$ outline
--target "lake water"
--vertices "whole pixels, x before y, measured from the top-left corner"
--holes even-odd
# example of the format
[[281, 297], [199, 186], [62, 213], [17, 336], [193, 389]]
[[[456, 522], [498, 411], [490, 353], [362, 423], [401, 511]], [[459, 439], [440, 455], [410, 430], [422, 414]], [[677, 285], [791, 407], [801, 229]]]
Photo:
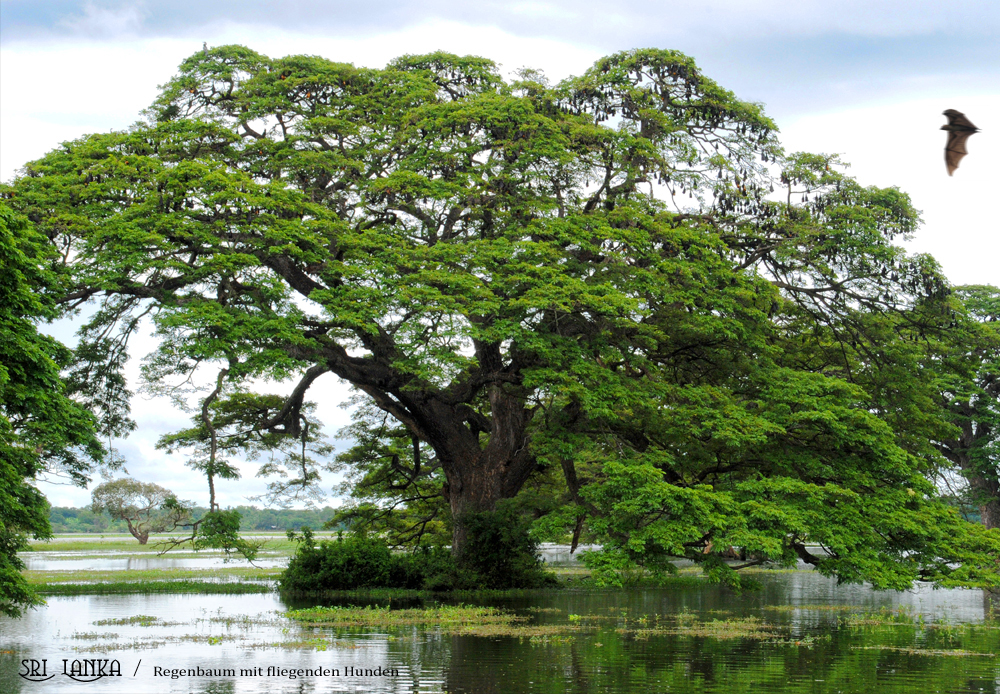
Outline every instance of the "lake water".
[[[95, 552], [79, 559], [72, 558], [73, 553], [35, 552], [22, 557], [26, 570], [37, 571], [108, 571], [166, 569], [173, 568], [196, 569], [207, 569], [238, 565], [250, 565], [243, 560], [226, 562], [222, 556], [199, 556], [183, 557], [171, 556], [159, 557], [155, 555], [148, 556], [137, 556], [123, 552], [106, 551], [101, 553]], [[283, 567], [287, 566], [288, 558], [272, 559], [263, 556], [253, 564], [262, 568]]]
[[[0, 617], [0, 692], [194, 692], [205, 694], [348, 692], [416, 692], [625, 694], [666, 692], [735, 694], [764, 692], [823, 693], [978, 693], [1000, 691], [1000, 623], [991, 620], [991, 601], [979, 590], [934, 590], [924, 585], [904, 593], [872, 591], [862, 586], [842, 586], [811, 571], [759, 573], [762, 590], [740, 594], [715, 586], [615, 591], [561, 590], [510, 598], [466, 602], [499, 606], [525, 616], [541, 637], [454, 635], [435, 628], [405, 628], [392, 631], [303, 626], [281, 616], [288, 609], [314, 605], [316, 601], [286, 603], [277, 595], [152, 595], [53, 597], [19, 621]], [[96, 668], [103, 659], [117, 661], [120, 674], [83, 684], [68, 678], [74, 661]], [[880, 626], [866, 623], [863, 613], [899, 616], [900, 623]], [[36, 663], [35, 681], [27, 681], [32, 658]], [[198, 667], [215, 675], [198, 676]]]
[[[97, 549], [83, 552], [79, 550], [59, 552], [36, 549], [29, 553], [23, 553], [20, 557], [29, 571], [109, 571], [181, 568], [186, 569], [207, 569], [250, 564], [240, 559], [228, 561], [222, 556], [209, 553], [179, 552], [175, 551], [163, 556], [151, 552], [146, 555], [137, 556], [134, 552], [122, 550], [103, 550]], [[581, 546], [574, 555], [566, 545], [546, 545], [542, 546], [540, 553], [542, 561], [555, 566], [578, 565], [579, 552], [595, 548], [591, 546]], [[286, 567], [288, 563], [288, 556], [282, 553], [263, 550], [253, 565], [263, 568]]]

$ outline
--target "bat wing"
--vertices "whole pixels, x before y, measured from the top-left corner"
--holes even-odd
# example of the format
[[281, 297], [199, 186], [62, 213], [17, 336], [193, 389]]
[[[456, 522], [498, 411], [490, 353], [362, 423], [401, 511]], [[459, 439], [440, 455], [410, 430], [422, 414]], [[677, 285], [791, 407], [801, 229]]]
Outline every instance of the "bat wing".
[[953, 175], [953, 172], [957, 169], [962, 158], [968, 154], [966, 147], [966, 141], [972, 135], [974, 131], [949, 131], [948, 135], [948, 139], [945, 150], [945, 159], [947, 168], [949, 175]]
[[951, 126], [961, 126], [976, 130], [978, 129], [967, 119], [963, 113], [953, 109], [949, 109], [944, 112]]

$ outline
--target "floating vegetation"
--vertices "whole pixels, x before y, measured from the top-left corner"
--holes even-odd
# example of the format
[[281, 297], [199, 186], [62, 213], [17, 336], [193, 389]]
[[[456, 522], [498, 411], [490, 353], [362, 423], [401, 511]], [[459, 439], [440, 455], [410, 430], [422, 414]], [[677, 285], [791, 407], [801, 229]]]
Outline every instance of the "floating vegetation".
[[618, 633], [638, 639], [647, 639], [652, 636], [675, 635], [709, 638], [720, 640], [741, 639], [772, 640], [785, 630], [783, 626], [769, 624], [758, 618], [752, 617], [737, 619], [703, 621], [697, 618], [685, 620], [668, 617], [658, 617], [651, 626], [628, 626], [616, 629]]
[[215, 616], [204, 619], [197, 619], [196, 622], [206, 622], [216, 624], [224, 624], [227, 628], [236, 627], [244, 629], [248, 629], [253, 626], [276, 623], [274, 619], [264, 620], [259, 617], [252, 617], [249, 615], [223, 615], [220, 610]]
[[364, 628], [376, 628], [390, 630], [402, 627], [415, 627], [433, 628], [445, 634], [451, 635], [493, 638], [505, 637], [523, 639], [551, 639], [580, 631], [581, 627], [573, 624], [529, 625], [524, 623], [529, 618], [493, 607], [461, 605], [438, 605], [434, 607], [392, 610], [376, 607], [333, 607], [313, 608], [288, 612], [285, 616], [300, 623], [315, 627]]
[[792, 612], [801, 610], [806, 611], [839, 612], [858, 612], [863, 610], [863, 607], [851, 605], [808, 604], [790, 604], [788, 605], [764, 605], [763, 609], [770, 612]]
[[884, 645], [873, 645], [871, 646], [851, 646], [851, 650], [868, 650], [891, 651], [903, 653], [908, 655], [931, 656], [968, 657], [996, 657], [996, 653], [991, 653], [973, 652], [965, 650], [951, 649], [929, 649], [910, 647], [900, 647]]
[[[705, 637], [722, 640], [740, 638], [763, 640], [771, 640], [786, 633], [788, 627], [768, 623], [757, 617], [718, 619], [705, 620], [697, 614], [686, 611], [664, 615], [656, 614], [630, 614], [627, 609], [610, 609], [611, 614], [568, 615], [569, 623], [583, 625], [611, 621], [618, 622], [617, 632], [628, 637], [638, 639], [647, 639], [653, 636], [674, 635]], [[718, 611], [713, 614], [726, 614]]]
[[180, 622], [167, 622], [158, 617], [147, 615], [136, 615], [130, 617], [102, 619], [92, 623], [96, 626], [139, 626], [143, 627], [160, 626], [175, 626], [181, 624]]
[[567, 618], [572, 623], [594, 622], [607, 621], [618, 621], [622, 619], [622, 616], [611, 614], [606, 615], [602, 614], [589, 614], [585, 615], [575, 614], [569, 614]]
[[533, 646], [564, 645], [571, 643], [575, 641], [575, 636], [569, 635], [544, 635], [540, 636], [533, 636], [529, 638], [529, 643]]
[[565, 637], [570, 640], [573, 638], [567, 635], [582, 631], [581, 627], [570, 625], [532, 625], [510, 624], [489, 624], [485, 625], [474, 625], [444, 626], [440, 628], [444, 634], [459, 636], [473, 636], [491, 638], [505, 637], [516, 638], [520, 640], [547, 639], [551, 640]]
[[273, 644], [274, 647], [289, 648], [312, 648], [318, 651], [326, 651], [331, 644], [325, 638], [313, 638], [309, 639], [296, 641], [289, 641]]
[[318, 607], [286, 612], [284, 616], [298, 622], [318, 626], [347, 627], [376, 627], [389, 628], [405, 626], [483, 626], [493, 624], [510, 624], [527, 619], [493, 607], [461, 605], [438, 605], [427, 608], [392, 609], [377, 607]]
[[242, 641], [244, 637], [237, 635], [223, 635], [217, 634], [213, 635], [199, 634], [189, 634], [175, 637], [170, 640], [178, 641], [200, 643], [205, 643], [209, 645], [218, 645], [228, 641]]
[[314, 637], [314, 638], [295, 640], [289, 640], [266, 644], [254, 644], [248, 647], [253, 649], [270, 648], [297, 649], [307, 649], [311, 648], [317, 651], [325, 651], [329, 649], [354, 650], [364, 648], [366, 644], [342, 640], [331, 640], [321, 637]]
[[877, 611], [868, 611], [856, 614], [845, 615], [842, 619], [842, 623], [849, 627], [866, 627], [899, 625], [912, 626], [924, 626], [926, 620], [922, 614], [915, 613], [911, 607], [883, 608]]
[[97, 644], [89, 646], [73, 647], [74, 652], [89, 653], [105, 653], [114, 651], [135, 650], [150, 650], [159, 648], [168, 644], [168, 640], [133, 640], [135, 641], [110, 643], [104, 644]]

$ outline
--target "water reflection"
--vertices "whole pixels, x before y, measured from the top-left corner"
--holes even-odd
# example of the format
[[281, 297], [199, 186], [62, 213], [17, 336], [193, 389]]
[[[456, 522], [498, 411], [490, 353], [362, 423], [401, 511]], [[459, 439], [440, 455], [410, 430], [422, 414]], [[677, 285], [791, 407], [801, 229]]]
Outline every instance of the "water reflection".
[[[842, 586], [813, 572], [765, 573], [760, 592], [738, 595], [719, 587], [608, 592], [560, 591], [474, 601], [508, 608], [528, 617], [528, 626], [570, 625], [570, 615], [598, 615], [604, 619], [556, 638], [453, 635], [434, 629], [409, 628], [392, 631], [301, 626], [279, 617], [286, 609], [314, 605], [316, 601], [283, 602], [278, 595], [152, 595], [59, 597], [18, 621], [0, 618], [0, 692], [66, 692], [70, 686], [89, 692], [197, 692], [205, 694], [348, 692], [473, 692], [491, 694], [561, 692], [579, 694], [681, 691], [726, 694], [745, 692], [861, 693], [1000, 692], [1000, 632], [991, 624], [976, 628], [936, 628], [933, 624], [981, 623], [998, 609], [998, 596], [971, 590], [932, 590], [923, 586], [907, 593], [877, 592], [861, 587]], [[702, 621], [756, 619], [775, 627], [773, 638], [720, 638], [690, 633], [644, 633], [623, 628], [631, 617], [654, 615], [694, 615]], [[50, 666], [64, 659], [97, 657], [119, 659], [124, 676], [81, 686], [58, 676], [44, 683], [26, 683], [18, 674], [22, 658], [48, 659]], [[845, 625], [839, 606], [853, 606], [852, 611], [909, 609], [932, 626], [905, 624], [883, 628]], [[238, 676], [218, 678], [154, 676], [154, 671], [198, 667], [231, 668]], [[324, 678], [263, 675], [268, 667], [337, 669], [338, 675]], [[398, 677], [361, 678], [345, 676], [349, 669], [395, 668]], [[393, 608], [419, 605], [394, 601]]]
[[581, 553], [599, 549], [600, 545], [581, 545], [577, 547], [575, 551], [571, 552], [569, 545], [547, 543], [543, 543], [539, 549], [539, 556], [542, 561], [552, 566], [560, 566], [579, 565]]
[[[137, 557], [133, 555], [103, 556], [96, 556], [80, 559], [64, 559], [57, 556], [47, 556], [43, 553], [33, 553], [21, 556], [28, 570], [37, 571], [80, 571], [84, 570], [99, 571], [144, 570], [177, 568], [194, 569], [207, 569], [228, 566], [250, 566], [250, 563], [242, 559], [232, 559], [227, 563], [223, 556], [206, 556], [185, 558], [152, 556], [148, 557]], [[263, 568], [287, 567], [288, 558], [272, 559], [263, 558], [255, 561], [252, 565]]]

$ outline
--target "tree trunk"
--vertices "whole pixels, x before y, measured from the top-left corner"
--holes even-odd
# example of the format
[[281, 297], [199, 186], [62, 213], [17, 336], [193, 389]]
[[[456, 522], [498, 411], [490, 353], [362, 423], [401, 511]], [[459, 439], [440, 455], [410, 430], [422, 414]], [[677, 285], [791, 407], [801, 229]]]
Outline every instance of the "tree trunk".
[[973, 492], [973, 499], [978, 503], [983, 524], [988, 528], [1000, 528], [1000, 481], [977, 473], [969, 475], [969, 483]]
[[146, 545], [148, 540], [149, 530], [141, 530], [133, 525], [130, 519], [126, 518], [127, 526], [130, 532], [138, 541], [140, 545]]
[[209, 511], [213, 512], [219, 509], [216, 503], [216, 495], [214, 481], [214, 475], [210, 470], [207, 473], [208, 484], [210, 493], [210, 504]]
[[995, 497], [980, 506], [981, 517], [984, 524], [987, 528], [1000, 528], [1000, 498]]
[[444, 488], [444, 493], [451, 509], [453, 524], [452, 553], [459, 557], [468, 538], [466, 529], [462, 521], [466, 514], [494, 511], [498, 502], [516, 495], [534, 468], [535, 462], [533, 456], [522, 455], [510, 450], [491, 450], [482, 451], [478, 461], [464, 465], [444, 466], [447, 482]]
[[988, 528], [1000, 528], [1000, 479], [993, 475], [984, 474], [982, 468], [975, 463], [970, 453], [992, 438], [992, 428], [978, 420], [975, 409], [970, 403], [958, 403], [954, 405], [965, 419], [960, 426], [960, 434], [957, 439], [943, 442], [938, 447], [945, 456], [962, 470], [969, 483], [972, 493], [973, 502], [979, 506], [982, 522]]
[[[373, 358], [352, 358], [343, 347], [329, 345], [324, 354], [324, 367], [358, 387], [372, 397], [375, 404], [405, 426], [412, 436], [431, 445], [446, 477], [443, 493], [450, 506], [454, 523], [452, 553], [459, 557], [468, 537], [460, 519], [467, 513], [494, 511], [498, 501], [516, 496], [535, 467], [535, 460], [530, 451], [527, 429], [535, 410], [526, 406], [528, 393], [518, 383], [517, 368], [502, 359], [499, 343], [475, 343], [478, 366], [475, 377], [482, 385], [469, 386], [460, 378], [448, 390], [413, 389], [411, 379], [397, 373], [392, 363], [401, 356], [386, 333], [368, 337]], [[484, 392], [490, 403], [485, 415], [470, 403], [480, 403], [479, 394]], [[489, 434], [484, 444], [482, 434]]]
[[496, 466], [491, 469], [484, 466], [471, 467], [460, 471], [458, 480], [453, 484], [452, 477], [448, 475], [448, 482], [444, 489], [451, 509], [453, 524], [452, 552], [456, 556], [460, 556], [468, 538], [463, 520], [467, 514], [494, 511], [498, 501], [506, 497], [503, 492], [503, 481]]
[[[478, 435], [433, 442], [447, 480], [443, 491], [451, 509], [453, 522], [452, 554], [460, 556], [468, 538], [462, 519], [466, 514], [494, 511], [499, 500], [515, 497], [535, 467], [535, 458], [529, 451], [527, 428], [533, 412], [525, 408], [522, 399], [505, 394], [499, 386], [490, 389], [491, 413], [489, 443], [480, 448]], [[464, 444], [455, 447], [456, 442]]]

